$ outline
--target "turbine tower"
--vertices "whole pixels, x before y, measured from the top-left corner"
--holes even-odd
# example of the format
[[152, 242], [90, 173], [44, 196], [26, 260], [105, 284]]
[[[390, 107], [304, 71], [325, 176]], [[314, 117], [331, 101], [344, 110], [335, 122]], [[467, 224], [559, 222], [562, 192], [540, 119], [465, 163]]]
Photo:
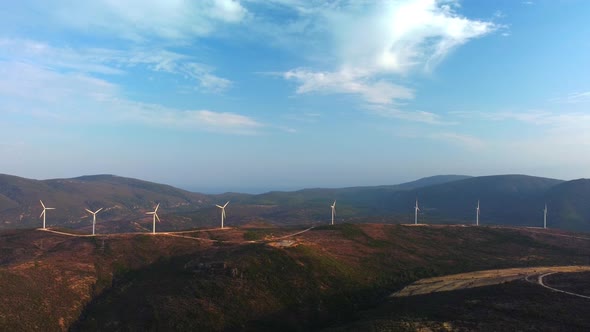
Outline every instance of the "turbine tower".
[[544, 213], [544, 229], [548, 228], [547, 227], [547, 212], [548, 212], [547, 208], [547, 204], [545, 202]]
[[94, 212], [88, 209], [85, 209], [87, 212], [93, 215], [93, 222], [92, 235], [95, 235], [95, 228], [96, 218], [96, 214], [102, 210], [104, 208], [101, 208], [95, 211]]
[[216, 203], [216, 207], [220, 208], [221, 210], [221, 227], [223, 230], [224, 226], [224, 220], [226, 216], [225, 209], [229, 202], [228, 200], [223, 206], [217, 205]]
[[477, 203], [476, 214], [476, 225], [479, 226], [479, 222], [480, 208], [480, 203], [478, 199]]
[[416, 198], [415, 211], [415, 223], [417, 226], [418, 222], [417, 224], [418, 217], [418, 213], [420, 210], [418, 205], [418, 201]]
[[153, 215], [153, 230], [152, 234], [155, 234], [155, 232], [156, 218], [160, 223], [160, 219], [158, 215], [157, 216], [157, 211], [159, 207], [160, 203], [158, 203], [153, 212], [148, 212], [145, 214], [152, 215]]
[[46, 210], [52, 210], [56, 208], [54, 208], [46, 207], [42, 201], [40, 199], [40, 202], [43, 208], [43, 210], [40, 216], [41, 217], [43, 217], [43, 229], [46, 229]]
[[333, 204], [331, 206], [331, 225], [334, 225], [335, 212], [336, 200], [335, 200]]

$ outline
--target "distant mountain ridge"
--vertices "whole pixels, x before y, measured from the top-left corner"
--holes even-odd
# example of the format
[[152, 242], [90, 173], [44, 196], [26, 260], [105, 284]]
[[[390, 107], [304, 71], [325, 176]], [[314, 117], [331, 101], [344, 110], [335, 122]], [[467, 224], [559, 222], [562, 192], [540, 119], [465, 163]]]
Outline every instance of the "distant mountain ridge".
[[68, 179], [34, 180], [0, 174], [0, 228], [39, 227], [40, 198], [49, 206], [58, 208], [48, 215], [49, 225], [73, 228], [87, 228], [89, 219], [83, 208], [97, 209], [104, 208], [99, 217], [98, 229], [106, 232], [127, 231], [145, 231], [150, 225], [145, 213], [159, 203], [164, 222], [157, 224], [160, 230], [175, 230], [218, 225], [219, 213], [214, 205], [231, 201], [227, 211], [228, 225], [259, 221], [280, 224], [304, 224], [329, 222], [329, 205], [336, 200], [336, 221], [412, 223], [415, 200], [419, 200], [420, 210], [419, 221], [426, 223], [473, 223], [475, 219], [475, 207], [479, 199], [481, 207], [480, 223], [525, 226], [542, 226], [542, 209], [547, 201], [549, 227], [590, 232], [590, 208], [586, 203], [590, 198], [590, 180], [583, 179], [570, 181], [522, 175], [503, 175], [472, 177], [461, 175], [439, 175], [396, 185], [338, 188], [317, 188], [286, 192], [270, 192], [256, 195], [236, 193], [209, 195], [190, 192], [167, 185], [112, 175], [89, 175]]
[[65, 179], [34, 180], [8, 175], [0, 174], [0, 227], [7, 228], [39, 227], [38, 215], [41, 211], [39, 200], [43, 200], [46, 206], [57, 208], [49, 212], [47, 219], [55, 223], [49, 224], [76, 228], [81, 227], [88, 215], [84, 212], [84, 208], [96, 209], [105, 208], [98, 217], [100, 220], [123, 221], [127, 222], [110, 225], [111, 228], [121, 226], [128, 231], [133, 229], [129, 227], [128, 221], [140, 218], [142, 213], [151, 209], [156, 203], [160, 203], [163, 208], [176, 210], [195, 209], [207, 202], [209, 198], [205, 195], [193, 193], [169, 186], [140, 180], [109, 175], [96, 175]]

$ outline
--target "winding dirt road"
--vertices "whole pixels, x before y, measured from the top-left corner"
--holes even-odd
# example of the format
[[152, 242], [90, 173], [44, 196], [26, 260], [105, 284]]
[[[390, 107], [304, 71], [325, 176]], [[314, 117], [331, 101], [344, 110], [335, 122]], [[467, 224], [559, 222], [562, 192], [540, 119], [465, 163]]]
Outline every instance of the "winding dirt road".
[[590, 299], [590, 296], [587, 296], [575, 293], [562, 290], [551, 287], [545, 284], [543, 279], [547, 276], [557, 273], [558, 272], [549, 272], [551, 273], [547, 273], [538, 276], [537, 282], [540, 286], [544, 287], [553, 291], [559, 292], [583, 298]]
[[[392, 294], [391, 297], [401, 297], [426, 294], [492, 285], [514, 280], [521, 279], [536, 283], [546, 288], [557, 291], [586, 298], [590, 298], [586, 296], [558, 290], [548, 286], [543, 283], [543, 278], [548, 275], [556, 273], [577, 272], [581, 272], [590, 271], [590, 266], [553, 266], [551, 267], [539, 267], [517, 268], [479, 271], [474, 272], [450, 275], [432, 278], [421, 279]], [[538, 276], [535, 281], [534, 276]]]

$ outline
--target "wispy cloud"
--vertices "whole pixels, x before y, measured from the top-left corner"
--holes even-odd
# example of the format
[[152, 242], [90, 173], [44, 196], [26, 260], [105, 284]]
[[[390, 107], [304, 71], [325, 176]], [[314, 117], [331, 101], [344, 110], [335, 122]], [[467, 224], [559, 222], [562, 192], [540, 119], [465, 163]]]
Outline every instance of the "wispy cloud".
[[428, 137], [432, 139], [439, 140], [447, 141], [451, 143], [456, 144], [472, 149], [478, 149], [484, 147], [485, 145], [484, 141], [476, 137], [468, 135], [460, 134], [452, 132], [443, 132], [439, 133], [430, 134]]
[[420, 111], [407, 111], [385, 106], [379, 105], [368, 105], [367, 109], [376, 114], [385, 117], [394, 118], [413, 122], [417, 122], [435, 125], [449, 125], [456, 124], [456, 122], [452, 122], [444, 119], [441, 115], [430, 112]]
[[563, 103], [572, 104], [585, 103], [589, 103], [590, 101], [590, 91], [586, 91], [584, 92], [577, 92], [571, 93], [564, 97], [557, 98], [551, 99], [552, 102]]
[[231, 80], [214, 75], [215, 68], [196, 61], [193, 57], [161, 49], [149, 50], [141, 48], [135, 48], [128, 50], [121, 50], [101, 48], [80, 48], [58, 47], [42, 42], [20, 39], [0, 39], [0, 59], [10, 60], [24, 61], [61, 71], [67, 70], [85, 73], [113, 75], [122, 74], [127, 70], [140, 66], [151, 71], [168, 73], [181, 76], [197, 83], [197, 89], [201, 91], [218, 93], [227, 90], [232, 84]]
[[107, 37], [129, 40], [140, 43], [157, 39], [170, 42], [184, 42], [191, 39], [209, 35], [229, 24], [238, 24], [248, 16], [248, 12], [238, 1], [230, 0], [175, 1], [165, 0], [134, 0], [122, 1], [100, 0], [87, 2], [81, 1], [55, 0], [50, 3], [39, 3], [35, 4], [41, 14], [34, 16], [35, 12], [26, 14], [39, 25], [45, 24], [49, 27], [56, 27], [74, 29], [81, 31], [94, 31]]
[[226, 112], [215, 112], [207, 110], [182, 110], [169, 108], [158, 105], [120, 100], [112, 100], [111, 105], [123, 112], [121, 118], [127, 121], [142, 122], [153, 126], [203, 130], [234, 134], [243, 134], [247, 135], [256, 134], [264, 125], [250, 117], [234, 113]]
[[333, 94], [333, 93], [350, 94], [360, 94], [367, 102], [375, 104], [390, 104], [398, 100], [411, 99], [414, 95], [412, 90], [402, 86], [391, 83], [385, 80], [374, 79], [365, 76], [360, 73], [346, 71], [334, 72], [315, 72], [304, 69], [296, 69], [284, 73], [284, 78], [297, 81], [300, 84], [296, 91], [298, 94], [302, 94], [315, 92]]
[[9, 109], [13, 112], [19, 112], [30, 116], [76, 123], [86, 122], [107, 123], [119, 122], [136, 123], [152, 126], [169, 127], [238, 134], [255, 134], [265, 126], [249, 116], [228, 112], [216, 112], [209, 110], [188, 110], [172, 108], [154, 104], [132, 101], [122, 96], [117, 85], [80, 73], [58, 72], [32, 64], [0, 62], [0, 95], [4, 101], [0, 110]]

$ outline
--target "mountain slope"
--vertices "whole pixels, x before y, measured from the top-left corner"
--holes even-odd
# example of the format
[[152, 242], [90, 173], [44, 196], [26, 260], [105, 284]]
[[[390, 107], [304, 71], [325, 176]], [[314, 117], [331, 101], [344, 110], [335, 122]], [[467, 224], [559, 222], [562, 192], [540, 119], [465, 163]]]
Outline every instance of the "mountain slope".
[[213, 205], [228, 202], [226, 225], [233, 226], [254, 222], [264, 222], [282, 225], [297, 224], [328, 223], [330, 219], [330, 205], [336, 200], [336, 221], [366, 222], [413, 223], [415, 199], [419, 201], [420, 208], [419, 223], [475, 223], [475, 206], [480, 201], [480, 223], [541, 227], [543, 222], [543, 206], [547, 201], [549, 209], [549, 227], [575, 230], [590, 231], [590, 206], [584, 203], [590, 200], [590, 180], [567, 181], [522, 175], [506, 175], [471, 177], [453, 175], [432, 177], [397, 185], [327, 189], [306, 189], [293, 192], [273, 192], [257, 195], [230, 193], [219, 195], [206, 195], [189, 192], [166, 185], [110, 175], [85, 176], [71, 179], [33, 180], [0, 174], [0, 228], [40, 227], [41, 206], [38, 202], [40, 198], [50, 207], [56, 207], [47, 214], [48, 227], [80, 228], [84, 232], [90, 231], [91, 219], [84, 209], [105, 208], [98, 216], [97, 231], [107, 233], [151, 230], [150, 217], [144, 214], [160, 202], [159, 214], [164, 220], [156, 226], [160, 230], [179, 230], [200, 227], [216, 227], [219, 222], [219, 210]]
[[588, 226], [590, 219], [590, 179], [579, 179], [562, 183], [550, 189], [545, 196], [545, 201], [548, 206], [548, 227], [575, 230], [588, 230]]
[[109, 227], [119, 227], [123, 230], [130, 230], [129, 221], [144, 218], [143, 213], [153, 208], [156, 203], [160, 203], [163, 211], [167, 209], [177, 211], [185, 209], [197, 209], [208, 201], [208, 196], [189, 192], [166, 185], [110, 175], [85, 176], [70, 179], [33, 180], [7, 175], [0, 175], [0, 222], [7, 228], [39, 227], [39, 215], [42, 210], [38, 200], [43, 200], [46, 206], [57, 208], [48, 212], [47, 218], [49, 225], [60, 225], [75, 228], [88, 225], [88, 216], [83, 208], [96, 209], [101, 208], [105, 209], [98, 215], [99, 219], [123, 222]]
[[480, 200], [480, 222], [483, 223], [539, 226], [542, 217], [539, 213], [543, 207], [545, 192], [564, 181], [560, 180], [522, 175], [499, 175], [477, 177], [456, 181], [449, 183], [421, 188], [406, 192], [400, 193], [394, 198], [394, 207], [398, 209], [405, 208], [413, 216], [413, 207], [417, 198], [421, 208], [421, 218], [423, 222], [431, 222], [455, 220], [475, 222], [475, 216], [477, 201]]

